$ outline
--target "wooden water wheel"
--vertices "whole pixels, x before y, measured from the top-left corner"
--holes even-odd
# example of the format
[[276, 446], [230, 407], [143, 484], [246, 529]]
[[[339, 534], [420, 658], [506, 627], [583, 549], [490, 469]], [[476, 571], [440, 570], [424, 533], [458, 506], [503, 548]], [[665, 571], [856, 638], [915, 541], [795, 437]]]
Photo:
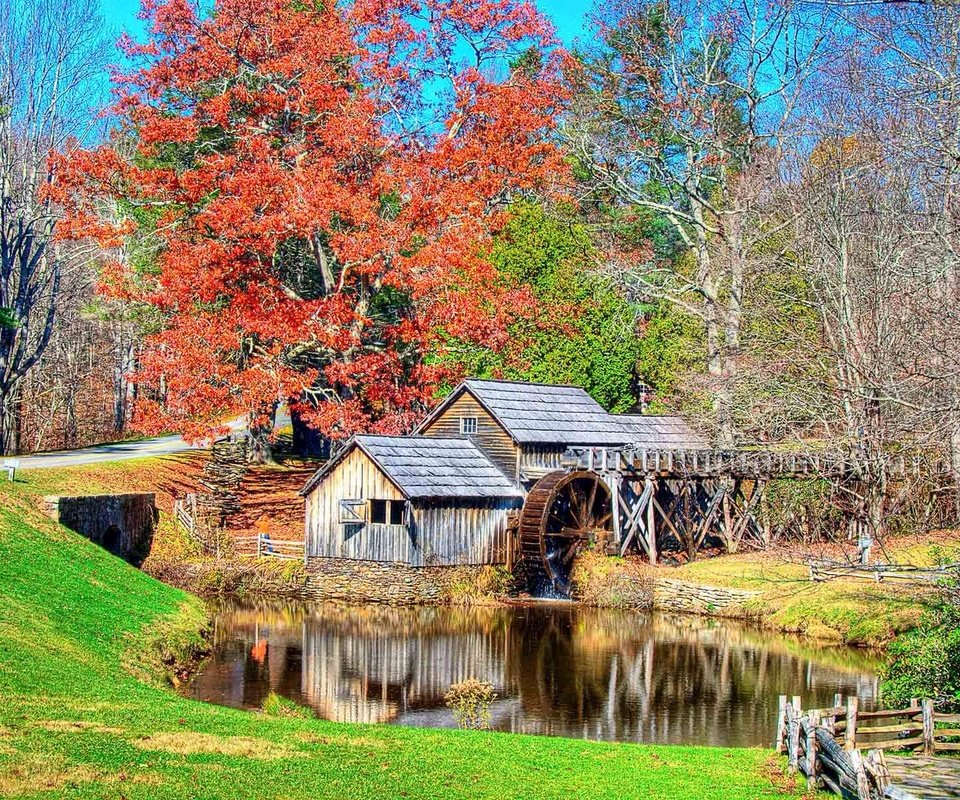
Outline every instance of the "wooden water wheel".
[[520, 550], [530, 590], [535, 594], [551, 592], [567, 595], [570, 589], [570, 575], [576, 554], [589, 544], [608, 541], [612, 527], [612, 508], [610, 491], [599, 475], [589, 470], [552, 472], [540, 479], [529, 492], [520, 515], [519, 528]]

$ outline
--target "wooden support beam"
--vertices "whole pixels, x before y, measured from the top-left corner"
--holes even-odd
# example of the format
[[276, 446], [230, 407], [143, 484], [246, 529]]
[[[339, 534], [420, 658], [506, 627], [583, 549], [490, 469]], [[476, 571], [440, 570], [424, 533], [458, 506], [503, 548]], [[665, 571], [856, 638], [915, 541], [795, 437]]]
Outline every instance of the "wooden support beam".
[[658, 561], [657, 541], [657, 537], [655, 517], [655, 512], [653, 500], [655, 495], [656, 485], [654, 481], [648, 477], [645, 482], [650, 492], [650, 502], [647, 503], [647, 522], [646, 527], [648, 539], [648, 553], [651, 565], [656, 565]]
[[[643, 490], [631, 503], [624, 498], [625, 491], [619, 491], [616, 496], [617, 503], [624, 516], [621, 522], [621, 529], [625, 532], [620, 545], [620, 552], [621, 556], [625, 554], [630, 543], [635, 538], [648, 557], [651, 557], [651, 551], [649, 546], [644, 514], [653, 495], [653, 483], [647, 480]], [[654, 550], [652, 555], [655, 560], [656, 555]], [[626, 484], [629, 492], [629, 483]]]
[[726, 493], [725, 487], [722, 484], [717, 487], [713, 496], [710, 501], [703, 519], [695, 538], [696, 547], [699, 548], [705, 539], [719, 511]]

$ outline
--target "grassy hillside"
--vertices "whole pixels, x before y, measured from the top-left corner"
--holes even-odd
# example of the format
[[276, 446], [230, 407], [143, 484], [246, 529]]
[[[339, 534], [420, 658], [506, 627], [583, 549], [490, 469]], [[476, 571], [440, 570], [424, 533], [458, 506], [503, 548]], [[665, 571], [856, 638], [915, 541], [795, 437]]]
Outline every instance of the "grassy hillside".
[[754, 798], [793, 793], [793, 784], [777, 778], [777, 765], [765, 751], [619, 745], [537, 737], [348, 725], [252, 714], [182, 699], [159, 685], [166, 670], [195, 647], [204, 616], [198, 601], [131, 568], [80, 537], [47, 521], [35, 508], [35, 495], [21, 486], [0, 488], [0, 718], [0, 797], [181, 798], [531, 798]]
[[[779, 549], [761, 553], [749, 553], [699, 560], [671, 570], [664, 570], [664, 575], [696, 583], [756, 590], [761, 594], [746, 604], [744, 611], [764, 626], [821, 640], [854, 646], [881, 648], [886, 646], [897, 636], [915, 627], [924, 613], [936, 599], [934, 593], [921, 591], [915, 588], [850, 579], [840, 579], [814, 584], [809, 581], [809, 570], [803, 559]], [[926, 536], [921, 543], [914, 537], [890, 540], [885, 558], [894, 562], [928, 564], [930, 551], [937, 549], [938, 536]]]

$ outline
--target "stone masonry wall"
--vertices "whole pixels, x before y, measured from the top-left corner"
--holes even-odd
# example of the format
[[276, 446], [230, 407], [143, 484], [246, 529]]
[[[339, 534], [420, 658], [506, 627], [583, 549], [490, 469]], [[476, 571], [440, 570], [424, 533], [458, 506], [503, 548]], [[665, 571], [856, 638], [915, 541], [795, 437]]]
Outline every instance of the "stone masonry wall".
[[307, 578], [304, 595], [310, 599], [384, 603], [395, 605], [441, 604], [449, 601], [454, 584], [474, 583], [489, 566], [413, 567], [401, 564], [330, 558], [310, 558], [307, 565]]
[[708, 586], [693, 584], [683, 581], [659, 577], [655, 580], [653, 595], [653, 609], [704, 613], [721, 612], [731, 607], [739, 606], [758, 595], [756, 591], [732, 589], [724, 587]]
[[[456, 591], [455, 584], [477, 584], [486, 566], [435, 567], [412, 567], [400, 564], [341, 559], [311, 558], [307, 566], [307, 580], [301, 596], [309, 599], [385, 603], [394, 605], [445, 604]], [[758, 592], [695, 584], [656, 576], [641, 581], [632, 575], [619, 582], [614, 592], [606, 593], [617, 598], [608, 604], [615, 606], [708, 614], [722, 614], [725, 610], [732, 609], [757, 596]], [[576, 597], [590, 605], [608, 605], [603, 599]], [[621, 584], [630, 582], [634, 589], [628, 592]]]
[[151, 493], [134, 494], [46, 497], [45, 501], [48, 513], [61, 524], [88, 538], [118, 556], [136, 565], [140, 564], [149, 552], [157, 516], [155, 495]]

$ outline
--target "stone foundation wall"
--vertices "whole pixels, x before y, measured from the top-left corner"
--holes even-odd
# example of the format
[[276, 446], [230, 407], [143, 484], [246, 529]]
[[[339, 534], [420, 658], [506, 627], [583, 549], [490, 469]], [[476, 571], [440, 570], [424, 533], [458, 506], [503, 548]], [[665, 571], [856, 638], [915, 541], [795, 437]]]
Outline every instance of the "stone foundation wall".
[[[413, 567], [401, 564], [341, 559], [310, 558], [307, 567], [307, 576], [302, 596], [309, 599], [383, 603], [397, 605], [444, 604], [470, 593], [487, 583], [493, 568], [489, 566]], [[604, 589], [595, 596], [583, 596], [575, 592], [574, 599], [589, 605], [690, 612], [703, 614], [722, 613], [726, 610], [736, 608], [760, 593], [753, 591], [701, 585], [660, 577], [653, 573], [618, 573], [604, 580]], [[495, 592], [491, 592], [488, 599], [494, 599]]]
[[760, 592], [712, 586], [705, 586], [672, 579], [656, 578], [653, 590], [653, 608], [666, 611], [679, 611], [703, 613], [720, 612], [735, 606], [740, 606], [745, 602], [757, 596]]
[[154, 493], [133, 494], [45, 497], [47, 512], [61, 524], [81, 534], [116, 555], [138, 566], [150, 551], [157, 514]]
[[473, 590], [487, 579], [493, 569], [490, 565], [431, 567], [412, 567], [402, 564], [317, 557], [308, 559], [304, 596], [311, 599], [382, 603], [394, 605], [442, 604]]

